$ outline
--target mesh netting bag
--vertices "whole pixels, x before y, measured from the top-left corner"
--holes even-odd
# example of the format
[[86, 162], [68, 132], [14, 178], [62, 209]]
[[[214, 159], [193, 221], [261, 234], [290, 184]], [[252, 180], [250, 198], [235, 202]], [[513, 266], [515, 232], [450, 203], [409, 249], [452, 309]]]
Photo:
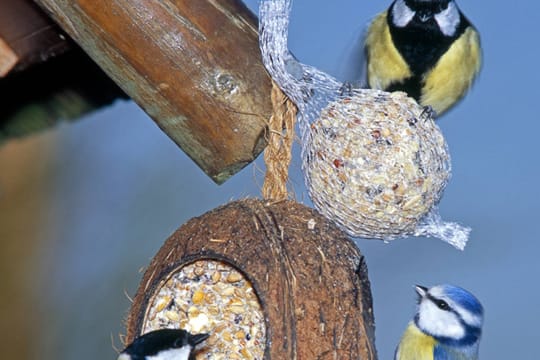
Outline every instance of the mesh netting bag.
[[450, 156], [445, 139], [430, 114], [413, 99], [400, 92], [391, 93], [368, 89], [354, 89], [323, 72], [297, 61], [288, 50], [287, 37], [291, 0], [261, 0], [260, 5], [260, 45], [264, 64], [275, 82], [298, 107], [298, 120], [302, 143], [302, 166], [309, 195], [316, 209], [353, 237], [380, 239], [387, 241], [411, 235], [437, 237], [462, 250], [466, 245], [470, 229], [441, 219], [437, 207], [450, 176], [451, 169]]

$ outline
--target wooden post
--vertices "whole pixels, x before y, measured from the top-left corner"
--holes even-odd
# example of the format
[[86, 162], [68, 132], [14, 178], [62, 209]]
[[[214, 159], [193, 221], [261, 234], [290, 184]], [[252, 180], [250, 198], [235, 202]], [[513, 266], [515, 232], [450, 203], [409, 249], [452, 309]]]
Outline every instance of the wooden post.
[[240, 0], [169, 0], [165, 1], [133, 0], [36, 0], [60, 25], [105, 71], [129, 96], [133, 98], [178, 145], [217, 183], [221, 183], [254, 159], [265, 146], [264, 131], [271, 112], [270, 96], [271, 82], [263, 66], [259, 52], [256, 19]]

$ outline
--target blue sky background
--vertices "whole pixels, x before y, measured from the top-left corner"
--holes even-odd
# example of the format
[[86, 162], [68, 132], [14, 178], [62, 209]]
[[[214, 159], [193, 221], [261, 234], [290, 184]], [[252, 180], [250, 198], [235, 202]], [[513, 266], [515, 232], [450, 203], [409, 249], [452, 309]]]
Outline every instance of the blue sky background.
[[[473, 228], [467, 250], [461, 252], [436, 239], [412, 238], [397, 240], [388, 244], [373, 240], [358, 240], [357, 245], [366, 256], [374, 298], [377, 344], [379, 359], [391, 359], [402, 332], [415, 311], [414, 284], [454, 283], [470, 290], [483, 302], [486, 314], [480, 357], [484, 359], [537, 359], [538, 327], [540, 320], [540, 230], [539, 142], [538, 87], [540, 81], [538, 27], [539, 3], [533, 0], [486, 2], [463, 0], [458, 5], [481, 32], [485, 62], [480, 78], [467, 98], [438, 122], [448, 142], [452, 156], [453, 174], [440, 205], [442, 217]], [[35, 359], [114, 359], [111, 336], [119, 343], [117, 334], [123, 332], [122, 322], [129, 308], [129, 301], [124, 293], [134, 294], [140, 279], [139, 269], [146, 266], [167, 237], [187, 220], [234, 199], [260, 195], [262, 158], [220, 187], [216, 185], [182, 152], [157, 127], [134, 103], [122, 102], [77, 122], [40, 135], [55, 143], [54, 178], [48, 180], [48, 228], [43, 233], [46, 249], [35, 262], [40, 275], [34, 279], [40, 299], [36, 304], [41, 317], [50, 322], [38, 341]], [[302, 61], [338, 77], [352, 67], [349, 54], [370, 19], [389, 5], [389, 1], [315, 0], [295, 0], [293, 7], [289, 44], [292, 51]], [[300, 160], [296, 157], [291, 170], [299, 199], [306, 194], [299, 174]], [[250, 0], [245, 3], [257, 13], [257, 0]], [[59, 285], [45, 287], [45, 282]]]

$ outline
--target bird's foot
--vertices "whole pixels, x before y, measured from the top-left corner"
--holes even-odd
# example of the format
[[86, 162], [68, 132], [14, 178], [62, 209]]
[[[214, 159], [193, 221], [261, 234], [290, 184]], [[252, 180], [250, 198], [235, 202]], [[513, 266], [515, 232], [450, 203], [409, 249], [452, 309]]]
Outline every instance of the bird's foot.
[[426, 120], [431, 119], [435, 119], [437, 116], [437, 112], [429, 105], [425, 106], [424, 106], [422, 111], [420, 115], [420, 118], [425, 121]]

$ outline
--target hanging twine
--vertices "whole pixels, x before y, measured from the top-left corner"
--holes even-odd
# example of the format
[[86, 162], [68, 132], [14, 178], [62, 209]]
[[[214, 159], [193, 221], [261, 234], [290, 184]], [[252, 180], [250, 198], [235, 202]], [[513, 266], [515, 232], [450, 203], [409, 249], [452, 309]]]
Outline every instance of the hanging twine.
[[288, 177], [288, 171], [292, 155], [292, 145], [294, 138], [294, 132], [297, 110], [295, 105], [281, 90], [274, 81], [271, 93], [271, 100], [273, 108], [273, 114], [269, 121], [269, 129], [268, 144], [264, 153], [264, 158], [266, 166], [266, 172], [262, 192], [263, 198], [274, 201], [286, 200], [288, 197], [287, 185]]

